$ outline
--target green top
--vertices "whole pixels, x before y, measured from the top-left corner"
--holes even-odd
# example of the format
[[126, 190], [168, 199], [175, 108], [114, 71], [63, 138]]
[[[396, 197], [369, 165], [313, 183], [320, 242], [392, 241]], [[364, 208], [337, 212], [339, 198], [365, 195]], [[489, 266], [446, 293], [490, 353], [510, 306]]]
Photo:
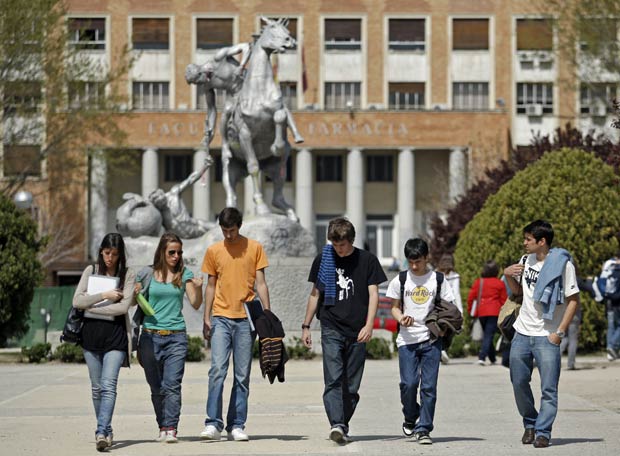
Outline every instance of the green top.
[[185, 292], [185, 283], [195, 276], [189, 269], [185, 268], [182, 275], [182, 288], [177, 288], [171, 283], [162, 283], [157, 281], [154, 275], [149, 286], [149, 302], [155, 311], [155, 315], [151, 316], [145, 316], [144, 321], [144, 327], [150, 329], [180, 330], [184, 330], [186, 327], [182, 312], [183, 304], [183, 296]]

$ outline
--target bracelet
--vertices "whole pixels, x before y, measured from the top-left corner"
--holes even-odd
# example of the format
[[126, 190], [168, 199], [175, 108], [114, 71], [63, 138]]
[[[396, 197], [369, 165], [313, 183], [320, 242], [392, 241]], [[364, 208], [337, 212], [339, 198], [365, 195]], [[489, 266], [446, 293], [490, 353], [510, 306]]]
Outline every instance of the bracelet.
[[303, 331], [303, 329], [310, 329], [310, 325], [308, 324], [302, 324], [301, 326]]

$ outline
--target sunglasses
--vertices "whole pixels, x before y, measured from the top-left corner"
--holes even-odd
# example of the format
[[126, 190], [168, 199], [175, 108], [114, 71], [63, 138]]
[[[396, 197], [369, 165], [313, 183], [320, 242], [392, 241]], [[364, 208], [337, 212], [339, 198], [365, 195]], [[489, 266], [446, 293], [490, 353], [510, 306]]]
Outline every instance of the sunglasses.
[[173, 255], [178, 254], [178, 256], [182, 256], [183, 252], [183, 250], [168, 250], [167, 253], [170, 256], [175, 256]]

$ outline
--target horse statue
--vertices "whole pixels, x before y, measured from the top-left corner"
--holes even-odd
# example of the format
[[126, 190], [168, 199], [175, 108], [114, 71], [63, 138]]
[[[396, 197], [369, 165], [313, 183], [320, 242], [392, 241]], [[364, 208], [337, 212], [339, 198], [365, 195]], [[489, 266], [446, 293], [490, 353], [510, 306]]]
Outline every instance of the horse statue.
[[261, 34], [255, 39], [242, 85], [235, 97], [234, 103], [230, 105], [229, 112], [225, 112], [220, 123], [220, 132], [223, 139], [222, 148], [223, 183], [226, 194], [226, 207], [236, 207], [237, 201], [235, 187], [239, 180], [250, 174], [253, 184], [253, 198], [258, 215], [266, 215], [272, 213], [264, 200], [259, 178], [260, 170], [273, 181], [273, 194], [272, 205], [286, 213], [289, 219], [298, 221], [295, 209], [284, 199], [283, 190], [287, 160], [290, 154], [290, 144], [287, 138], [287, 126], [293, 132], [296, 142], [302, 142], [303, 138], [298, 133], [290, 112], [283, 103], [281, 90], [275, 81], [269, 55], [275, 52], [282, 52], [295, 46], [295, 42], [287, 28], [288, 19], [272, 20], [262, 17], [264, 24]]

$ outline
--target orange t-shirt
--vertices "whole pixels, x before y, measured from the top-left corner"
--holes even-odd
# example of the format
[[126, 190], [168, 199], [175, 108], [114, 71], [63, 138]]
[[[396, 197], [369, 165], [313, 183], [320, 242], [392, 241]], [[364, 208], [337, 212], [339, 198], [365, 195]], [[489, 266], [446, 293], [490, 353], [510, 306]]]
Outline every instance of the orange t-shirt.
[[243, 304], [255, 298], [254, 287], [256, 275], [256, 271], [268, 266], [267, 258], [262, 246], [259, 242], [240, 236], [237, 242], [233, 243], [221, 241], [209, 247], [205, 254], [201, 271], [217, 278], [214, 301], [212, 311], [213, 316], [220, 316], [230, 318], [247, 318]]

